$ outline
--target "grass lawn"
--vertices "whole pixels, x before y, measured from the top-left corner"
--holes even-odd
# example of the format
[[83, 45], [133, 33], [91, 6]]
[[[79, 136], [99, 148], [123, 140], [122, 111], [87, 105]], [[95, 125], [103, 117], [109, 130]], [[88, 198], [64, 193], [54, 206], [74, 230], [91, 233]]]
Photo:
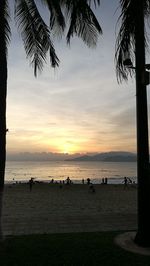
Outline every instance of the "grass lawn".
[[0, 266], [5, 266], [9, 265], [14, 266], [40, 266], [65, 265], [74, 266], [87, 265], [94, 266], [92, 265], [109, 266], [150, 266], [150, 256], [137, 255], [123, 250], [119, 247], [114, 244], [114, 238], [119, 233], [115, 232], [101, 232], [97, 233], [76, 233], [60, 234], [38, 235], [21, 236], [8, 238], [4, 242], [0, 244]]

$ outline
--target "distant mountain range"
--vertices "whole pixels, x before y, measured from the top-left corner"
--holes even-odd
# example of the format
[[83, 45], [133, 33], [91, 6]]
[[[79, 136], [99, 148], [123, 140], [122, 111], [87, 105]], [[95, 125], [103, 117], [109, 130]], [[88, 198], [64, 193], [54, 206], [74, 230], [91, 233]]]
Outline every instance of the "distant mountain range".
[[135, 162], [136, 160], [136, 154], [128, 152], [122, 151], [110, 151], [112, 152], [101, 153], [91, 154], [93, 153], [82, 154], [78, 153], [74, 154], [65, 154], [61, 153], [43, 152], [35, 153], [29, 152], [25, 152], [14, 154], [7, 154], [7, 160], [10, 161], [86, 161], [96, 161], [115, 162]]
[[67, 159], [76, 158], [74, 157], [78, 157], [82, 154], [76, 154], [72, 155], [60, 153], [44, 152], [22, 152], [18, 153], [10, 154], [8, 152], [7, 156], [7, 160], [10, 161], [63, 161]]
[[67, 159], [67, 161], [95, 161], [112, 162], [136, 162], [137, 159], [136, 154], [130, 152], [126, 152], [122, 151], [123, 152], [112, 151], [114, 152], [101, 153], [94, 155], [86, 155], [80, 156], [75, 158]]

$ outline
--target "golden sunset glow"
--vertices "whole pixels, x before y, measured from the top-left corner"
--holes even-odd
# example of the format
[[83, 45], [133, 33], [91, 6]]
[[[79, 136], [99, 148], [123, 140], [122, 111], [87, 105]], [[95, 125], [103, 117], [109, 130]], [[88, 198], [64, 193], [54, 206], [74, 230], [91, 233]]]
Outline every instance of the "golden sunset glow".
[[73, 142], [65, 140], [64, 139], [60, 140], [56, 139], [54, 143], [52, 144], [56, 147], [54, 148], [55, 150], [56, 151], [60, 153], [68, 154], [72, 154], [80, 152], [82, 146], [79, 146], [79, 144], [76, 144], [76, 141]]
[[[103, 132], [97, 136], [94, 131], [92, 132], [87, 132], [80, 128], [72, 126], [72, 132], [76, 132], [69, 136], [69, 130], [65, 132], [65, 130], [60, 130], [59, 128], [55, 128], [55, 132], [51, 132], [51, 129], [44, 129], [35, 131], [31, 129], [24, 132], [16, 132], [8, 134], [7, 143], [9, 147], [10, 151], [17, 152], [18, 147], [25, 152], [29, 151], [30, 152], [34, 151], [35, 152], [44, 152], [42, 151], [48, 152], [68, 154], [80, 153], [84, 153], [91, 152], [89, 153], [102, 152], [107, 152], [112, 150], [116, 150], [121, 151], [124, 144], [128, 151], [133, 151], [133, 145], [135, 145], [135, 141], [133, 137], [130, 132], [130, 137], [131, 141], [129, 143], [129, 139], [120, 139], [119, 132], [109, 133], [110, 129], [103, 127], [103, 131], [108, 133], [103, 135]], [[14, 143], [16, 143], [15, 148]], [[19, 138], [18, 136], [19, 133]]]
[[110, 1], [109, 6], [107, 1], [103, 1], [102, 11], [100, 18], [106, 26], [105, 35], [98, 41], [96, 49], [90, 49], [82, 44], [81, 40], [74, 39], [71, 43], [70, 50], [63, 40], [56, 42], [57, 51], [59, 55], [60, 63], [60, 67], [54, 72], [45, 66], [43, 73], [35, 79], [32, 70], [28, 65], [25, 60], [24, 48], [19, 37], [12, 38], [12, 44], [10, 48], [8, 90], [7, 124], [9, 131], [7, 135], [7, 151], [13, 153], [25, 152], [34, 153], [34, 152], [63, 153], [71, 154], [78, 153], [90, 153], [127, 150], [135, 153], [136, 149], [135, 92], [135, 87], [134, 82], [129, 80], [128, 83], [117, 84], [114, 61], [114, 49], [115, 41], [114, 39], [117, 16], [109, 16], [108, 13], [113, 14], [112, 10], [116, 11], [115, 1]]

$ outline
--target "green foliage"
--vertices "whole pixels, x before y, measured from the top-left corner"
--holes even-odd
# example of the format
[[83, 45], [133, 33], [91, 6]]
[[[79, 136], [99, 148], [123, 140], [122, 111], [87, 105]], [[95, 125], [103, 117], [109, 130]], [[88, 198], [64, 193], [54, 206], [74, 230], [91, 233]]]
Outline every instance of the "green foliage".
[[103, 232], [99, 233], [76, 233], [60, 234], [40, 235], [22, 236], [9, 238], [3, 242], [0, 246], [0, 254], [1, 266], [42, 266], [55, 265], [74, 266], [87, 265], [92, 266], [96, 265], [105, 266], [130, 266], [150, 266], [150, 261], [149, 256], [143, 256], [134, 254], [123, 250], [114, 244], [114, 238], [119, 233], [113, 232]]
[[43, 63], [46, 62], [47, 52], [50, 51], [51, 67], [55, 67], [59, 65], [59, 61], [50, 37], [50, 32], [47, 25], [45, 23], [40, 14], [34, 1], [26, 0], [16, 0], [15, 13], [15, 17], [20, 29], [27, 57], [31, 59], [31, 64], [34, 68], [34, 72], [35, 76], [37, 75], [37, 71], [42, 71], [43, 67]]
[[[73, 0], [63, 0], [69, 22], [69, 28], [67, 34], [67, 42], [70, 43], [70, 39], [75, 35], [82, 39], [89, 47], [95, 46], [97, 42], [98, 34], [102, 34], [102, 30], [91, 8], [90, 7], [91, 1], [82, 0], [71, 1]], [[94, 2], [96, 6], [96, 2], [94, 0]]]
[[[49, 52], [51, 66], [55, 67], [59, 66], [59, 60], [56, 54], [54, 46], [52, 40], [52, 33], [57, 33], [57, 35], [64, 33], [65, 29], [68, 28], [66, 39], [69, 44], [71, 39], [75, 35], [81, 38], [88, 46], [92, 46], [96, 45], [98, 37], [102, 32], [101, 28], [91, 8], [91, 4], [95, 4], [95, 7], [100, 4], [100, 0], [56, 0], [41, 0], [49, 11], [50, 19], [50, 24], [46, 25], [38, 9], [36, 2], [33, 0], [14, 0], [15, 6], [15, 17], [19, 30], [20, 30], [26, 54], [30, 61], [34, 69], [34, 73], [36, 77], [38, 71], [42, 71], [47, 58], [47, 53]], [[0, 3], [0, 14], [1, 12], [0, 21], [0, 34], [1, 40], [5, 41], [5, 49], [7, 53], [8, 42], [10, 38], [9, 15], [9, 5], [7, 0], [2, 0]]]
[[[124, 61], [128, 58], [135, 64], [135, 52], [136, 42], [135, 38], [137, 25], [137, 17], [139, 5], [143, 12], [144, 19], [145, 19], [149, 18], [150, 12], [150, 0], [141, 0], [137, 2], [137, 0], [120, 0], [120, 6], [121, 12], [120, 16], [118, 20], [121, 24], [117, 39], [116, 40], [116, 52], [115, 56], [116, 62], [116, 70], [117, 76], [119, 81], [126, 80], [128, 79], [128, 75], [132, 76], [134, 72], [131, 68], [128, 68], [124, 65]], [[146, 28], [145, 30], [145, 35], [144, 37], [145, 47], [147, 47], [148, 39], [146, 35]]]
[[123, 63], [127, 58], [130, 58], [132, 62], [134, 61], [135, 43], [135, 32], [136, 26], [135, 19], [136, 21], [135, 12], [136, 4], [136, 0], [130, 0], [128, 1], [124, 0], [120, 0], [121, 14], [118, 21], [122, 20], [121, 21], [121, 25], [116, 42], [116, 56], [115, 54], [116, 62], [116, 68], [117, 74], [119, 79], [127, 79], [129, 73], [132, 74], [131, 72], [132, 70], [128, 68], [125, 67]]
[[0, 1], [0, 35], [1, 45], [5, 45], [5, 50], [7, 54], [7, 47], [9, 43], [10, 39], [10, 30], [9, 21], [10, 17], [9, 16], [9, 11], [8, 2], [7, 0], [4, 0]]

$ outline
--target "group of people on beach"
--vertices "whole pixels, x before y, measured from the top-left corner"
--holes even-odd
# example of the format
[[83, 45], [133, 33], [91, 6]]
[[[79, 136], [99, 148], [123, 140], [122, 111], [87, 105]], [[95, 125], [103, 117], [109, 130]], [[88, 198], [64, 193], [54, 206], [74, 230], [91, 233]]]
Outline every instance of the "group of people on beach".
[[[59, 187], [62, 188], [64, 184], [69, 185], [74, 183], [72, 181], [69, 177], [69, 175], [66, 180], [61, 181], [61, 180], [58, 182], [53, 179], [50, 181], [50, 184], [59, 184]], [[32, 191], [33, 185], [33, 184], [38, 181], [34, 181], [34, 179], [35, 178], [31, 177], [28, 182], [30, 191]], [[41, 183], [43, 182], [39, 182], [37, 183]]]
[[[62, 181], [60, 179], [59, 186], [61, 188], [63, 187], [63, 183], [64, 184], [68, 186], [72, 184], [73, 184], [73, 183], [69, 177], [68, 175], [67, 179]], [[93, 184], [91, 182], [90, 178], [87, 178], [87, 184], [89, 187], [89, 192], [95, 193], [95, 188]], [[33, 185], [35, 182], [34, 183], [34, 178], [31, 177], [28, 182], [30, 191], [32, 191]], [[53, 184], [55, 183], [54, 180], [53, 178], [50, 183]], [[82, 184], [84, 184], [84, 179], [82, 179]], [[57, 185], [58, 183], [58, 182], [56, 183]]]
[[[59, 181], [54, 181], [54, 180], [53, 178], [50, 182], [50, 184], [59, 184], [59, 187], [62, 188], [63, 188], [63, 185], [67, 185], [68, 186], [72, 184], [73, 184], [73, 183], [69, 176], [65, 179], [67, 180], [61, 180], [58, 182]], [[133, 183], [131, 179], [130, 178], [125, 176], [123, 179], [124, 189], [129, 187], [128, 186], [128, 185]], [[95, 188], [90, 178], [87, 178], [86, 181], [86, 183], [89, 187], [89, 191], [94, 192], [95, 192]], [[33, 177], [31, 177], [28, 182], [30, 191], [32, 191], [33, 185], [35, 182]], [[102, 178], [102, 180], [101, 184], [103, 185], [107, 185], [108, 183], [108, 178]], [[83, 178], [82, 180], [82, 184], [85, 184], [85, 180]]]
[[106, 178], [102, 178], [102, 183], [101, 184], [107, 185], [108, 181], [108, 180], [107, 176]]

